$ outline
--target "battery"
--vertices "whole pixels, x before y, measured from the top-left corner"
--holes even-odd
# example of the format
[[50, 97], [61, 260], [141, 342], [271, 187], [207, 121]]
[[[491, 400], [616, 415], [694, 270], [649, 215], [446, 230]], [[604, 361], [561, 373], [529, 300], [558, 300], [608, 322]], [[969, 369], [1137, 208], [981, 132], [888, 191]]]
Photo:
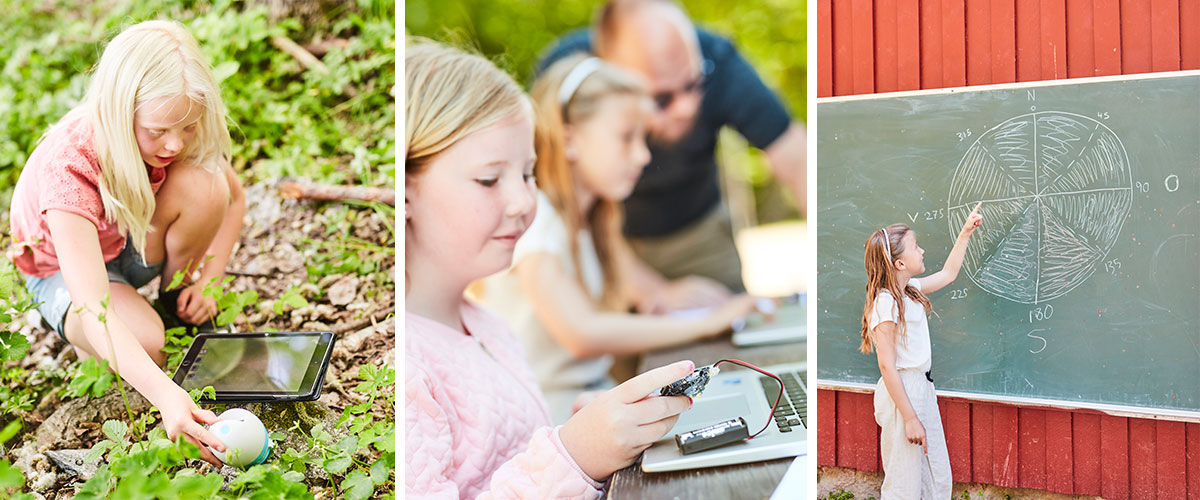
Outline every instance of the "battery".
[[658, 393], [663, 396], [676, 396], [685, 395], [694, 399], [700, 396], [711, 377], [715, 376], [721, 370], [714, 366], [710, 365], [698, 368], [686, 377], [661, 388]]
[[724, 421], [699, 429], [682, 433], [674, 436], [681, 453], [685, 455], [710, 449], [749, 438], [749, 433], [747, 425], [743, 418], [740, 417]]

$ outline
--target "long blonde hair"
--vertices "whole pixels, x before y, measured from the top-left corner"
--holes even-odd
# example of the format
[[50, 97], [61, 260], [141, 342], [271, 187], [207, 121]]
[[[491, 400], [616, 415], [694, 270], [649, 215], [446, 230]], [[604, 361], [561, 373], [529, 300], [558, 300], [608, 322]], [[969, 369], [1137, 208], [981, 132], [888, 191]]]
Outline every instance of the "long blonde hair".
[[406, 150], [405, 175], [420, 174], [434, 157], [465, 137], [498, 123], [520, 112], [531, 114], [528, 98], [511, 77], [482, 56], [422, 39], [414, 39], [405, 49], [405, 146]]
[[197, 41], [177, 21], [153, 20], [139, 23], [124, 30], [109, 42], [93, 72], [90, 84], [82, 102], [55, 125], [60, 127], [80, 116], [89, 118], [93, 126], [93, 141], [100, 169], [99, 188], [106, 219], [127, 234], [142, 255], [156, 205], [146, 166], [141, 156], [134, 130], [134, 114], [143, 104], [158, 98], [184, 95], [204, 109], [194, 138], [185, 145], [175, 162], [186, 162], [219, 173], [219, 159], [230, 159], [232, 146], [226, 122], [227, 114], [217, 82]]
[[871, 353], [874, 349], [874, 339], [869, 327], [869, 319], [875, 306], [876, 296], [883, 290], [887, 290], [895, 300], [898, 315], [896, 320], [899, 343], [906, 339], [905, 312], [902, 297], [907, 296], [922, 305], [927, 314], [931, 309], [931, 303], [923, 293], [911, 284], [907, 284], [901, 292], [894, 265], [896, 257], [905, 251], [903, 237], [911, 230], [905, 224], [894, 224], [872, 233], [865, 243], [864, 263], [867, 273], [866, 296], [861, 326], [862, 341], [858, 350], [864, 353]]
[[574, 55], [556, 62], [534, 83], [531, 92], [536, 108], [535, 145], [537, 156], [536, 172], [538, 186], [564, 221], [569, 237], [570, 250], [578, 279], [585, 289], [576, 234], [585, 229], [590, 232], [603, 275], [602, 307], [614, 310], [623, 310], [629, 303], [626, 279], [616, 261], [617, 248], [622, 244], [623, 207], [621, 202], [599, 198], [587, 213], [581, 212], [576, 191], [577, 174], [567, 157], [565, 132], [567, 124], [585, 122], [597, 111], [599, 102], [606, 97], [614, 95], [647, 96], [646, 91], [636, 77], [611, 65], [602, 63], [584, 77], [566, 103], [560, 101], [560, 91], [567, 76], [586, 59], [586, 55]]

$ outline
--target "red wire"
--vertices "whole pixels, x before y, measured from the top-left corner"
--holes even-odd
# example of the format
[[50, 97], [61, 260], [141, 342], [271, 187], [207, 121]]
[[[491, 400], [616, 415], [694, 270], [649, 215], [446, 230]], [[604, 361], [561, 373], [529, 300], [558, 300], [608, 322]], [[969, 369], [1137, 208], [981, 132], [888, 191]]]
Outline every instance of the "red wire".
[[763, 428], [754, 434], [747, 438], [747, 440], [752, 439], [767, 429], [774, 418], [774, 414], [782, 397], [784, 390], [784, 386], [781, 378], [774, 374], [764, 370], [752, 364], [736, 359], [723, 359], [713, 363], [714, 367], [723, 362], [728, 362], [742, 366], [756, 371], [771, 377], [775, 379], [780, 384], [780, 391], [772, 408], [767, 421]]

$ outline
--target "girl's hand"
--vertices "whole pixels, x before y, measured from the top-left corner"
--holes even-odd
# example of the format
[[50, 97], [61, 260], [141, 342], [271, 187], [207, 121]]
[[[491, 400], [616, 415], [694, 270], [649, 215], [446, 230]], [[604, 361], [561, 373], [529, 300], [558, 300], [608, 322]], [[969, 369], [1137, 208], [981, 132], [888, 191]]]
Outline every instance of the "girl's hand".
[[162, 416], [164, 427], [169, 438], [173, 440], [182, 435], [184, 439], [199, 447], [202, 459], [218, 467], [222, 464], [205, 445], [221, 452], [225, 452], [225, 446], [201, 424], [213, 424], [218, 422], [218, 418], [212, 411], [200, 409], [185, 391], [178, 389], [170, 392], [166, 397], [165, 401], [159, 401], [155, 404]]
[[670, 282], [661, 293], [660, 305], [666, 310], [691, 309], [717, 306], [730, 299], [732, 293], [722, 284], [712, 279], [701, 276], [691, 275]]
[[969, 236], [982, 224], [982, 216], [978, 212], [983, 202], [979, 202], [972, 212], [968, 216], [960, 233], [960, 236]]
[[573, 415], [602, 395], [603, 395], [605, 391], [596, 390], [592, 391], [587, 391], [583, 392], [577, 396], [572, 405], [572, 415]]
[[925, 428], [918, 418], [914, 416], [914, 417], [905, 420], [905, 432], [907, 440], [911, 443], [922, 446], [924, 452], [927, 456], [928, 452]]
[[756, 311], [761, 312], [765, 312], [757, 309], [758, 298], [747, 294], [740, 294], [731, 298], [714, 310], [708, 317], [711, 325], [710, 330], [710, 335], [715, 335], [723, 333], [731, 329], [735, 320], [745, 317]]
[[203, 286], [199, 284], [193, 284], [181, 290], [177, 300], [176, 314], [184, 321], [193, 325], [199, 325], [216, 315], [217, 310], [216, 301], [212, 298], [203, 294]]
[[680, 413], [691, 407], [691, 399], [685, 396], [665, 397], [651, 394], [663, 386], [689, 375], [695, 369], [692, 361], [682, 361], [646, 372], [602, 394], [570, 418], [560, 429], [559, 435], [564, 447], [584, 472], [594, 480], [602, 481], [616, 471], [633, 463], [643, 451], [667, 433], [674, 425]]

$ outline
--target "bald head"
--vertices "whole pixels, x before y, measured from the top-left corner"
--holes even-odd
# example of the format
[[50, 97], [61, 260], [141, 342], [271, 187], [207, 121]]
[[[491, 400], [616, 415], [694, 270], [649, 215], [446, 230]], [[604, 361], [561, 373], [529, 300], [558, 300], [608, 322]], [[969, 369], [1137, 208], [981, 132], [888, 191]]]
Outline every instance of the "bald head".
[[675, 2], [668, 0], [612, 0], [600, 9], [595, 21], [593, 50], [602, 59], [640, 75], [661, 105], [667, 103], [648, 124], [651, 135], [671, 143], [682, 137], [689, 129], [699, 107], [700, 97], [694, 88], [703, 66], [701, 52], [695, 28], [686, 14]]

